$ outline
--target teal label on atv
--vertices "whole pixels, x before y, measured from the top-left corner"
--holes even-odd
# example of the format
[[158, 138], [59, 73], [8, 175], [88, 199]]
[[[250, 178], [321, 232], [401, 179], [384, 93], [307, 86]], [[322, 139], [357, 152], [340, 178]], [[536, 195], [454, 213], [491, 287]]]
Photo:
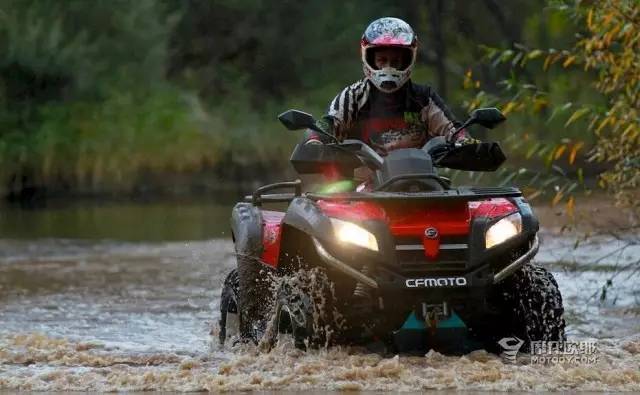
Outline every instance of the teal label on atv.
[[[453, 311], [451, 315], [448, 319], [439, 321], [435, 327], [443, 329], [460, 328], [466, 328], [465, 324], [458, 315]], [[417, 319], [415, 313], [411, 313], [403, 325], [401, 329], [426, 330], [426, 327], [424, 322]]]

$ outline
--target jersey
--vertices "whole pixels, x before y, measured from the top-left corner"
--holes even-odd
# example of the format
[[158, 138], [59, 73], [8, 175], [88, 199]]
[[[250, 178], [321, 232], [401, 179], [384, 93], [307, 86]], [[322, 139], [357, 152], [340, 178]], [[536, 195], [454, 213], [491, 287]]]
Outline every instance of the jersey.
[[[433, 136], [450, 136], [459, 124], [441, 99], [431, 87], [415, 84], [409, 81], [398, 91], [391, 93], [384, 93], [374, 88], [366, 78], [343, 89], [331, 102], [324, 118], [329, 124], [329, 129], [339, 140], [350, 139], [357, 139], [366, 143], [383, 155], [394, 149], [405, 148], [420, 148]], [[326, 137], [313, 132], [308, 132], [306, 141], [318, 140], [326, 143]]]

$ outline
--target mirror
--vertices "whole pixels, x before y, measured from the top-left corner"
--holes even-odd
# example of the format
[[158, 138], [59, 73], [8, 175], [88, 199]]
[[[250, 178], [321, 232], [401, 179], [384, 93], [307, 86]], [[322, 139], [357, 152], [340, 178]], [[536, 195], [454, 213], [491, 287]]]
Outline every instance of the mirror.
[[278, 116], [279, 121], [289, 130], [295, 130], [307, 128], [315, 129], [315, 121], [314, 117], [310, 114], [297, 110], [288, 110]]
[[496, 108], [481, 108], [473, 111], [470, 115], [470, 124], [478, 124], [484, 127], [491, 129], [506, 120], [506, 117]]

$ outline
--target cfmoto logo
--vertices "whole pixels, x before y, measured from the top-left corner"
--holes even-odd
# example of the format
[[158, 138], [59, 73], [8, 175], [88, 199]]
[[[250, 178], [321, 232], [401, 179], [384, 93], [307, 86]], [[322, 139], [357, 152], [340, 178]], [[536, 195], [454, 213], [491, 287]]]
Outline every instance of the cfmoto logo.
[[438, 237], [438, 231], [437, 229], [433, 227], [430, 227], [426, 229], [424, 233], [426, 237], [430, 239], [434, 239]]
[[441, 278], [429, 278], [407, 279], [405, 282], [406, 287], [412, 288], [417, 287], [459, 287], [467, 285], [467, 281], [465, 277], [443, 277]]

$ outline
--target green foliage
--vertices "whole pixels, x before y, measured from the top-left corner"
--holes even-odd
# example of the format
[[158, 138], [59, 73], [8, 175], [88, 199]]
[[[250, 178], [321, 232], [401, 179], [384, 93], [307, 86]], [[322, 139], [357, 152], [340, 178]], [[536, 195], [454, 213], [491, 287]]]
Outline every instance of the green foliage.
[[[392, 14], [411, 22], [421, 39], [414, 80], [435, 86], [461, 119], [467, 110], [485, 104], [497, 105], [510, 115], [508, 125], [491, 137], [507, 142], [513, 168], [498, 175], [503, 183], [544, 183], [548, 171], [558, 178], [550, 184], [562, 196], [584, 177], [582, 170], [570, 170], [575, 165], [584, 166], [585, 154], [600, 137], [585, 132], [598, 113], [597, 129], [608, 112], [620, 115], [623, 107], [612, 107], [608, 94], [595, 96], [588, 82], [607, 70], [585, 67], [587, 59], [576, 54], [575, 35], [588, 39], [583, 21], [593, 3], [553, 1], [546, 9], [542, 0], [394, 2], [387, 0], [309, 2], [246, 0], [195, 0], [85, 1], [0, 0], [0, 185], [1, 193], [18, 192], [27, 185], [89, 192], [128, 191], [149, 174], [191, 173], [216, 169], [221, 176], [232, 178], [233, 168], [251, 168], [264, 163], [276, 173], [286, 168], [286, 159], [299, 134], [284, 131], [275, 116], [288, 108], [301, 108], [320, 116], [338, 90], [362, 76], [358, 41], [365, 26], [375, 18]], [[633, 35], [628, 24], [610, 36], [603, 30], [597, 34], [617, 48], [619, 39]], [[596, 27], [607, 17], [594, 7], [591, 22]], [[593, 151], [597, 160], [614, 161], [609, 154]], [[626, 137], [635, 135], [636, 128], [621, 124]], [[621, 80], [609, 79], [606, 85], [614, 88]], [[575, 177], [565, 185], [561, 182], [567, 174]], [[609, 121], [599, 132], [609, 133]], [[597, 59], [597, 64], [607, 64], [607, 59]], [[624, 166], [635, 166], [633, 157]]]
[[[640, 141], [640, 4], [632, 0], [609, 0], [596, 3], [582, 0], [549, 2], [553, 7], [571, 18], [579, 28], [578, 38], [564, 50], [531, 48], [519, 44], [515, 49], [485, 48], [487, 60], [495, 67], [507, 64], [512, 71], [511, 78], [502, 82], [504, 89], [503, 94], [492, 95], [480, 90], [468, 105], [472, 108], [488, 103], [501, 106], [505, 113], [518, 113], [522, 119], [546, 119], [546, 125], [562, 123], [563, 133], [559, 134], [560, 140], [553, 144], [533, 144], [524, 156], [529, 158], [535, 155], [543, 157], [548, 168], [557, 169], [556, 161], [566, 158], [569, 165], [574, 165], [579, 151], [589, 144], [588, 160], [606, 163], [608, 168], [600, 177], [600, 185], [615, 193], [619, 203], [631, 207], [639, 213], [638, 192], [640, 185]], [[573, 199], [570, 194], [575, 188], [576, 183], [570, 182], [560, 187], [556, 185], [553, 202], [557, 203], [565, 196], [569, 196], [568, 204], [573, 205]], [[521, 82], [522, 75], [531, 70], [531, 64], [544, 72], [533, 81]], [[559, 81], [562, 95], [540, 88], [545, 85], [557, 87]], [[470, 71], [466, 77], [465, 86], [476, 87]], [[580, 87], [571, 89], [567, 82], [584, 81]], [[578, 182], [583, 182], [583, 171], [577, 170]], [[587, 129], [591, 134], [575, 133]], [[541, 77], [550, 78], [550, 84]], [[521, 144], [516, 144], [511, 147], [517, 149]]]
[[74, 190], [129, 190], [142, 172], [191, 170], [198, 167], [206, 160], [214, 160], [219, 140], [203, 127], [206, 122], [196, 97], [191, 97], [164, 82], [164, 70], [167, 59], [166, 44], [176, 18], [154, 1], [145, 0], [132, 3], [106, 0], [89, 2], [76, 0], [57, 2], [1, 0], [0, 5], [0, 50], [3, 54], [0, 64], [0, 177], [3, 193], [18, 192], [27, 184], [33, 186], [61, 186]]
[[139, 175], [145, 172], [154, 173], [172, 173], [198, 170], [206, 161], [214, 161], [220, 153], [220, 137], [211, 131], [212, 120], [197, 116], [192, 108], [198, 104], [195, 98], [185, 96], [171, 87], [149, 93], [117, 92], [100, 102], [74, 101], [63, 104], [51, 104], [40, 107], [42, 122], [28, 133], [17, 131], [4, 135], [0, 147], [0, 167], [5, 175], [22, 175], [30, 177], [36, 185], [48, 185], [63, 180], [70, 188], [80, 191], [130, 191]]

